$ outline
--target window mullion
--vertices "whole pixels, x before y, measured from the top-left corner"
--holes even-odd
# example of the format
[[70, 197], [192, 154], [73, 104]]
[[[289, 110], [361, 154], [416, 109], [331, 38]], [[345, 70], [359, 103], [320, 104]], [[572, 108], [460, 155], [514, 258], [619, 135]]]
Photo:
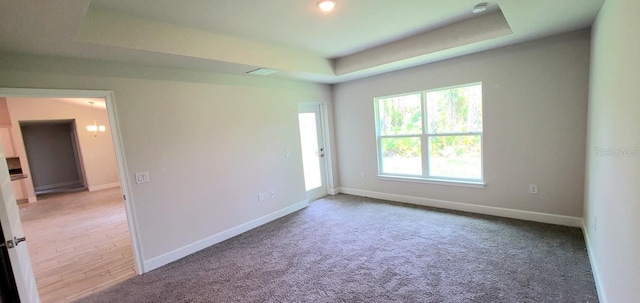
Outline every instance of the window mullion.
[[452, 136], [475, 136], [482, 135], [482, 132], [462, 132], [460, 133], [443, 133], [429, 134], [429, 136], [436, 137], [443, 136], [447, 137]]
[[382, 139], [391, 138], [412, 138], [419, 137], [422, 135], [419, 133], [415, 133], [417, 134], [398, 135], [385, 135], [377, 136]]
[[426, 100], [426, 94], [424, 91], [421, 93], [422, 105], [421, 103], [422, 110], [422, 114], [423, 132], [421, 135], [421, 148], [422, 152], [421, 156], [422, 160], [422, 177], [429, 177], [429, 152], [428, 135], [429, 131], [428, 126], [428, 114]]

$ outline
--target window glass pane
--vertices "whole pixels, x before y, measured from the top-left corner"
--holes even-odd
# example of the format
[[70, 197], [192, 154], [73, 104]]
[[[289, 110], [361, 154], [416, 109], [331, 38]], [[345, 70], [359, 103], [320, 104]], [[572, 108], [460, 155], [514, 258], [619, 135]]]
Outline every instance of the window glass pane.
[[421, 94], [414, 94], [410, 95], [398, 96], [394, 97], [378, 99], [379, 127], [380, 135], [396, 135], [419, 134], [423, 133], [422, 132]]
[[303, 167], [306, 191], [308, 191], [322, 186], [321, 162], [319, 157], [318, 134], [316, 126], [317, 124], [315, 113], [299, 113], [299, 128], [300, 130]]
[[406, 138], [385, 138], [381, 139], [382, 165], [382, 172], [392, 174], [417, 175], [422, 175], [421, 142], [420, 137], [410, 137]]
[[429, 138], [429, 175], [433, 177], [439, 177], [469, 179], [481, 180], [481, 138], [478, 134], [474, 136], [438, 136]]
[[427, 92], [426, 96], [427, 102], [427, 113], [428, 133], [433, 134], [451, 133], [478, 132], [482, 131], [482, 85], [471, 86]]

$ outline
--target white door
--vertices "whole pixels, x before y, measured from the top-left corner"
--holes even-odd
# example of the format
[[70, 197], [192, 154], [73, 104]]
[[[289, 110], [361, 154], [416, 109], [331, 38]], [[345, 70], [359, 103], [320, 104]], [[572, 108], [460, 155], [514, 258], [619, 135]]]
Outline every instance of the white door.
[[327, 185], [325, 147], [323, 129], [323, 118], [321, 113], [321, 109], [319, 104], [313, 105], [299, 105], [299, 124], [301, 140], [302, 158], [303, 162], [305, 185], [307, 193], [307, 199], [314, 200], [323, 197], [327, 195]]
[[15, 280], [18, 292], [21, 302], [36, 303], [40, 302], [34, 275], [26, 244], [18, 207], [12, 189], [12, 185], [8, 171], [5, 154], [0, 151], [0, 221], [3, 232], [6, 239], [0, 239], [4, 245], [8, 247], [9, 257]]

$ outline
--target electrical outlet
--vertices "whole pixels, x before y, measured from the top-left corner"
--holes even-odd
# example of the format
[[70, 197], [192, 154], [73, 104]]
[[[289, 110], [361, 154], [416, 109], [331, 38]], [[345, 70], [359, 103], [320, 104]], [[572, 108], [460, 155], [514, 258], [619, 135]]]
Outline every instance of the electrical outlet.
[[271, 190], [270, 193], [270, 197], [273, 198], [276, 196], [276, 192], [273, 190]]
[[529, 193], [532, 194], [538, 194], [538, 186], [535, 184], [530, 184], [530, 188]]
[[258, 202], [263, 202], [264, 200], [264, 194], [262, 193], [258, 193]]

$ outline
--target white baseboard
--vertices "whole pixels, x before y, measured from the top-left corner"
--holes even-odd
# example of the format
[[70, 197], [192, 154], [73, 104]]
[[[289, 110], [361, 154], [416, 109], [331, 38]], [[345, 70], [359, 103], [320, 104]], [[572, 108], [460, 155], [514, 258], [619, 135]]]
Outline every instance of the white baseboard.
[[340, 193], [341, 193], [341, 188], [329, 188], [331, 189], [327, 189], [329, 190], [327, 191], [329, 195], [336, 195]]
[[213, 245], [243, 233], [259, 226], [280, 218], [304, 208], [308, 206], [309, 202], [306, 200], [256, 219], [226, 230], [206, 238], [187, 245], [167, 253], [145, 261], [143, 261], [143, 273], [145, 273], [177, 260]]
[[41, 191], [45, 191], [58, 188], [72, 186], [81, 186], [83, 185], [81, 181], [79, 180], [75, 180], [77, 181], [70, 181], [51, 184], [35, 187], [34, 186], [34, 190], [37, 192]]
[[88, 189], [90, 192], [107, 189], [113, 188], [120, 187], [120, 183], [118, 182], [114, 182], [116, 183], [111, 183], [93, 186], [89, 186]]
[[583, 223], [582, 229], [589, 258], [593, 276], [598, 296], [599, 302], [604, 303], [608, 303], [604, 295], [604, 290], [602, 286], [601, 282], [599, 278], [598, 269], [596, 261], [592, 253], [593, 251], [592, 247], [590, 243], [589, 233], [587, 228], [588, 227], [584, 226], [584, 220]]
[[38, 201], [37, 198], [38, 197], [33, 196], [35, 197], [28, 197], [28, 203], [33, 203]]
[[349, 188], [340, 188], [339, 191], [343, 193], [348, 194], [406, 203], [452, 210], [456, 210], [488, 215], [532, 221], [545, 223], [575, 227], [582, 227], [582, 218], [552, 214], [512, 209], [488, 206], [471, 204], [441, 200], [377, 192], [368, 191]]

